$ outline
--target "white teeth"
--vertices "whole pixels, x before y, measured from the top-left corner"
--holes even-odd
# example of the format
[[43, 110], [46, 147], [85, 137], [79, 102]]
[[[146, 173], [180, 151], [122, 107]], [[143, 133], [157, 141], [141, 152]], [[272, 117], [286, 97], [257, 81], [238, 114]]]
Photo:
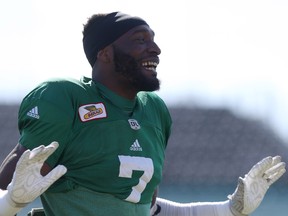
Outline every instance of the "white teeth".
[[150, 70], [155, 70], [155, 68], [153, 67], [148, 67], [145, 69]]
[[147, 61], [149, 62], [144, 62], [143, 61], [142, 66], [146, 67], [147, 66], [152, 66], [157, 67], [158, 63], [157, 62]]

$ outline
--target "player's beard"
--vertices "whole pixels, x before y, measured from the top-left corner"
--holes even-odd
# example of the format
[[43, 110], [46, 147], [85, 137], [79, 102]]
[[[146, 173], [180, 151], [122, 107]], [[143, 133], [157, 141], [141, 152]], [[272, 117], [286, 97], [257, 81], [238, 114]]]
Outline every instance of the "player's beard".
[[160, 89], [160, 81], [156, 78], [158, 77], [149, 77], [144, 74], [142, 70], [141, 63], [131, 56], [132, 55], [127, 54], [114, 45], [113, 47], [114, 51], [114, 59], [115, 71], [123, 76], [132, 86], [134, 88], [138, 91], [155, 91]]

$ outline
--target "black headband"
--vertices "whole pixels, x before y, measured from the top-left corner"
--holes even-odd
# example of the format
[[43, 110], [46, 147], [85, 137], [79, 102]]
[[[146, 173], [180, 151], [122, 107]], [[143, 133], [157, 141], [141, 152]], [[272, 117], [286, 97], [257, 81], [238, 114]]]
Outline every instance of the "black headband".
[[83, 38], [83, 43], [84, 51], [89, 62], [92, 68], [97, 58], [97, 54], [99, 51], [115, 41], [121, 36], [133, 28], [140, 25], [148, 25], [144, 20], [138, 17], [133, 17], [127, 14], [124, 14], [120, 12], [115, 12], [108, 14], [99, 22], [90, 23], [86, 33]]

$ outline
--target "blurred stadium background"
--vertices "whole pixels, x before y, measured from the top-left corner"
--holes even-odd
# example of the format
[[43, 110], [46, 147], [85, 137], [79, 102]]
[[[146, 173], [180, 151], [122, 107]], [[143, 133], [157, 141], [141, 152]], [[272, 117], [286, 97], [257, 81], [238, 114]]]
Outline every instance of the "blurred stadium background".
[[[258, 120], [246, 118], [237, 115], [228, 109], [197, 107], [174, 106], [169, 108], [174, 122], [172, 132], [167, 151], [163, 180], [160, 186], [160, 196], [166, 198], [176, 201], [185, 202], [212, 201], [219, 201], [226, 200], [228, 194], [233, 193], [237, 184], [237, 180], [239, 176], [243, 176], [253, 165], [264, 157], [268, 156], [281, 155], [284, 161], [288, 162], [288, 145], [287, 140], [282, 139], [264, 122]], [[2, 104], [0, 107], [0, 122], [1, 126], [0, 135], [0, 160], [3, 161], [6, 155], [10, 152], [17, 142], [18, 138], [17, 122], [18, 104]], [[261, 205], [252, 216], [256, 216], [287, 215], [288, 209], [288, 179], [286, 173], [280, 181], [271, 187]], [[18, 215], [23, 216], [32, 207], [36, 207], [40, 205], [39, 199], [21, 211]]]

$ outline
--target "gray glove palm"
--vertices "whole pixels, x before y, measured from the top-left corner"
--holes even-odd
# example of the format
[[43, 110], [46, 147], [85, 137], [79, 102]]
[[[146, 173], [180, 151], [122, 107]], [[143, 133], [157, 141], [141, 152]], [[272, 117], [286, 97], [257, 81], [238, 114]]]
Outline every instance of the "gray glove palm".
[[63, 165], [59, 165], [50, 172], [45, 176], [41, 176], [40, 171], [44, 162], [57, 148], [59, 144], [56, 141], [47, 146], [40, 146], [30, 151], [30, 150], [25, 151], [21, 157], [18, 162], [11, 183], [7, 186], [8, 193], [10, 200], [10, 205], [17, 207], [25, 206], [27, 204], [31, 202], [44, 192], [52, 184], [63, 175], [66, 173], [67, 169]]
[[239, 177], [238, 184], [237, 188], [233, 194], [228, 196], [230, 200], [232, 213], [236, 216], [241, 215], [249, 215], [259, 206], [263, 199], [269, 187], [282, 176], [285, 172], [285, 163], [281, 161], [281, 157], [279, 156], [272, 157], [270, 156], [265, 158], [252, 167], [252, 169], [246, 174], [244, 178]]

